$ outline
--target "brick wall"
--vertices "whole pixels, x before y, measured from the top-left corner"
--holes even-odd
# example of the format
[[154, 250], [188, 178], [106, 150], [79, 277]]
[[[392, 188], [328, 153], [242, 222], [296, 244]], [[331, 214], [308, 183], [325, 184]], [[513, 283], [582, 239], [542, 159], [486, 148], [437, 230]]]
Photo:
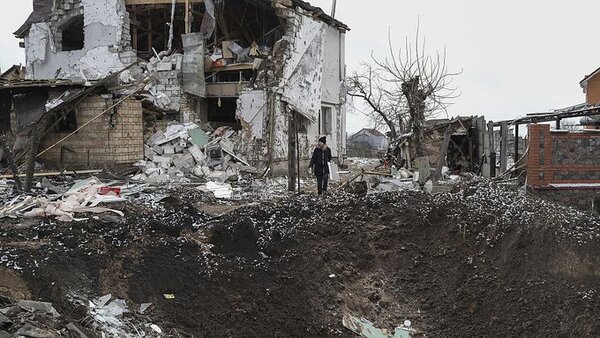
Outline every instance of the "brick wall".
[[[92, 167], [105, 164], [111, 165], [120, 164], [130, 164], [144, 158], [143, 135], [143, 120], [141, 102], [133, 99], [128, 99], [115, 109], [112, 113], [107, 113], [88, 125], [77, 134], [71, 137], [47, 153], [42, 156], [41, 160], [46, 163], [74, 167]], [[76, 113], [77, 127], [81, 126], [114, 104], [114, 99], [105, 99], [99, 96], [92, 96], [85, 99], [78, 107]], [[70, 133], [63, 133], [53, 132], [43, 139], [40, 149], [45, 149]]]
[[549, 124], [529, 125], [529, 150], [527, 166], [527, 178], [529, 189], [532, 193], [544, 199], [564, 204], [584, 210], [598, 212], [598, 202], [600, 198], [600, 131], [579, 131], [575, 132], [559, 131], [551, 131]]
[[578, 209], [591, 212], [600, 213], [600, 188], [561, 189], [555, 188], [539, 188], [530, 190], [535, 195], [545, 200], [566, 205]]
[[546, 186], [553, 184], [600, 183], [600, 132], [596, 131], [571, 132], [559, 131], [550, 131], [550, 125], [529, 125], [529, 138], [528, 175], [528, 184], [532, 186]]

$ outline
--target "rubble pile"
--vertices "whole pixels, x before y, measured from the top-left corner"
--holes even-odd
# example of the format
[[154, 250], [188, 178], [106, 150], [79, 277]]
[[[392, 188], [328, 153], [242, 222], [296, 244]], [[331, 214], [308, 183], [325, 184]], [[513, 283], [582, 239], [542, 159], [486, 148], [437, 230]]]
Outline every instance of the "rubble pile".
[[[110, 212], [120, 216], [124, 216], [123, 212], [116, 210], [98, 206], [100, 204], [125, 201], [116, 192], [108, 187], [103, 185], [99, 179], [93, 177], [89, 179], [79, 181], [70, 188], [61, 193], [48, 194], [35, 196], [25, 195], [18, 195], [6, 202], [0, 209], [0, 218], [11, 217], [24, 217], [28, 218], [41, 217], [54, 217], [58, 220], [64, 222], [70, 222], [76, 219], [74, 214], [81, 213], [87, 213], [98, 214]], [[61, 191], [62, 189], [51, 184], [50, 189]], [[42, 187], [41, 182], [38, 186]]]
[[149, 138], [145, 146], [145, 153], [146, 161], [140, 161], [134, 165], [140, 168], [141, 173], [135, 175], [131, 179], [158, 185], [168, 183], [188, 183], [201, 178], [207, 181], [222, 183], [229, 181], [237, 181], [241, 172], [258, 174], [256, 169], [251, 167], [246, 161], [234, 152], [234, 142], [236, 138], [236, 132], [226, 127], [220, 128], [209, 134], [206, 133], [194, 123], [181, 124], [174, 122], [169, 124], [165, 131], [158, 131]]
[[[118, 309], [130, 309], [117, 319], [124, 334], [138, 335], [135, 329], [151, 332], [154, 324], [167, 336], [239, 336], [318, 336], [347, 337], [363, 325], [388, 331], [408, 330], [415, 336], [483, 336], [495, 330], [517, 336], [591, 336], [600, 334], [600, 299], [596, 298], [599, 279], [595, 271], [600, 251], [600, 220], [595, 216], [550, 204], [482, 179], [457, 185], [449, 192], [432, 195], [415, 191], [374, 194], [361, 197], [341, 192], [327, 197], [302, 196], [256, 204], [217, 204], [193, 188], [180, 187], [158, 193], [146, 203], [124, 201], [113, 206], [126, 215], [120, 219], [101, 217], [75, 223], [63, 223], [48, 219], [7, 219], [0, 227], [0, 293], [16, 291], [53, 304], [64, 323], [75, 323], [83, 330], [110, 331], [100, 325], [85, 326], [91, 314], [106, 314], [87, 305], [82, 313], [80, 299], [91, 299], [97, 306], [103, 294], [112, 294]], [[36, 318], [28, 323], [42, 329], [63, 329]], [[142, 316], [134, 310], [153, 303]], [[18, 278], [6, 279], [16, 273]]]
[[[142, 334], [146, 337], [161, 337], [162, 330], [157, 324], [144, 324], [140, 319], [152, 304], [143, 304], [138, 311], [130, 311], [123, 299], [114, 299], [111, 294], [90, 301], [84, 298], [73, 298], [69, 300], [87, 315], [76, 323], [67, 321], [54, 307], [52, 303], [28, 300], [16, 300], [0, 295], [0, 337], [24, 337], [41, 338], [80, 337], [138, 337]], [[127, 332], [127, 326], [135, 327], [137, 331], [135, 335]]]

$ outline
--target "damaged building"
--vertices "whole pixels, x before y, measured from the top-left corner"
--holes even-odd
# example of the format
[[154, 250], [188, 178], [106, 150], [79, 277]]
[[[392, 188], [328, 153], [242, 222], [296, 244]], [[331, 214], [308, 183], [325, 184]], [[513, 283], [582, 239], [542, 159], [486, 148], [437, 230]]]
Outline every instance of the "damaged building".
[[350, 28], [310, 4], [296, 0], [33, 0], [34, 12], [14, 34], [23, 41], [26, 58], [26, 80], [1, 80], [0, 94], [2, 98], [4, 127], [10, 125], [16, 140], [15, 150], [27, 149], [32, 141], [42, 162], [80, 166], [93, 166], [99, 164], [131, 164], [145, 157], [144, 141], [173, 121], [196, 123], [210, 131], [225, 126], [236, 132], [235, 152], [253, 166], [280, 174], [288, 173], [290, 158], [305, 163], [318, 137], [326, 135], [335, 158], [343, 156], [346, 148], [345, 71], [345, 34]]

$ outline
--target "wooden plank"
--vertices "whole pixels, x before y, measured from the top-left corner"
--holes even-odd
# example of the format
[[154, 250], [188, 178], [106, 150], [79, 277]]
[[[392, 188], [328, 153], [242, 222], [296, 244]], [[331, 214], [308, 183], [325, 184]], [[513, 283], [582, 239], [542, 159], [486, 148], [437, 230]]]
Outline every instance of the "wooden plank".
[[452, 134], [452, 127], [453, 126], [449, 125], [445, 133], [444, 138], [437, 161], [435, 177], [434, 176], [435, 180], [439, 181], [442, 177], [442, 169], [446, 161], [446, 158]]
[[500, 172], [503, 173], [507, 170], [508, 148], [508, 134], [509, 130], [508, 126], [508, 122], [502, 122], [501, 124], [501, 128], [500, 151], [500, 157], [501, 155], [500, 164]]
[[[82, 171], [66, 170], [68, 171], [60, 172], [43, 172], [35, 173], [34, 172], [33, 177], [48, 177], [52, 176], [73, 175], [79, 175], [98, 174], [103, 172], [103, 170], [80, 170]], [[9, 179], [13, 178], [13, 175], [0, 175], [0, 179]], [[23, 174], [20, 174], [19, 177], [24, 177], [27, 175]]]
[[492, 178], [496, 177], [496, 151], [495, 144], [494, 125], [494, 121], [489, 121], [488, 124], [489, 148], [489, 153], [490, 173], [490, 177]]
[[514, 151], [514, 157], [515, 167], [520, 159], [519, 148], [519, 124], [515, 124], [515, 132]]

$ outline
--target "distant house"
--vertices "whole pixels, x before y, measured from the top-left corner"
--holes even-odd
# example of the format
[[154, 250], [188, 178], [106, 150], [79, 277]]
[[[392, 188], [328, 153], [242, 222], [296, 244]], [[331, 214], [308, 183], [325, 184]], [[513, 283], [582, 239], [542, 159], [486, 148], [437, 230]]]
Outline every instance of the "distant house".
[[364, 128], [350, 137], [348, 140], [348, 155], [355, 157], [377, 157], [379, 153], [386, 151], [388, 146], [388, 141], [385, 135], [377, 130], [373, 129]]
[[586, 96], [586, 103], [589, 105], [596, 105], [600, 104], [600, 67], [593, 72], [585, 77], [580, 83], [580, 85], [583, 89]]
[[[595, 106], [600, 105], [600, 67], [585, 77], [580, 83], [580, 85], [586, 95], [586, 106]], [[581, 123], [585, 129], [598, 129], [600, 125], [600, 116], [586, 116], [581, 119]]]

